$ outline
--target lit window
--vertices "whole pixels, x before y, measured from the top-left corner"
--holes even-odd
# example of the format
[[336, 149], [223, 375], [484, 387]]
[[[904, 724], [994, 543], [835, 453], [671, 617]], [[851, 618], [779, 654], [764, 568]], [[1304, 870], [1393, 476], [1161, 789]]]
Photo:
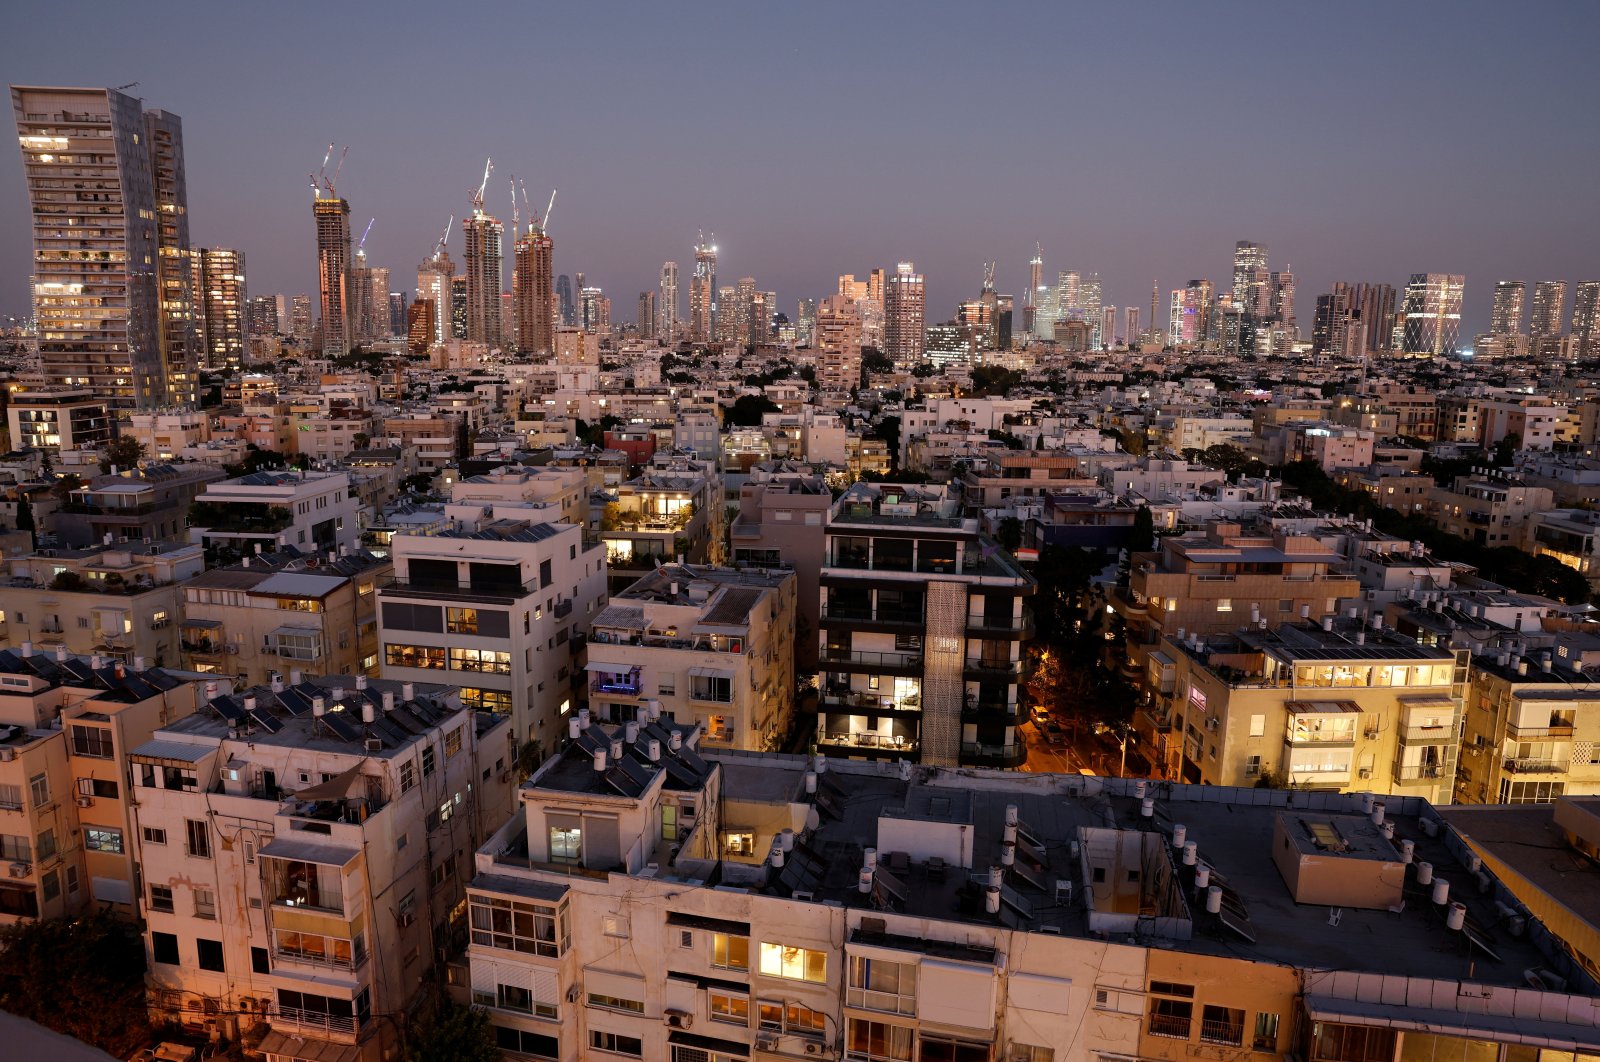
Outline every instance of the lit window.
[[759, 971], [762, 975], [821, 984], [825, 984], [827, 980], [827, 954], [821, 951], [762, 942], [760, 948], [760, 960]]

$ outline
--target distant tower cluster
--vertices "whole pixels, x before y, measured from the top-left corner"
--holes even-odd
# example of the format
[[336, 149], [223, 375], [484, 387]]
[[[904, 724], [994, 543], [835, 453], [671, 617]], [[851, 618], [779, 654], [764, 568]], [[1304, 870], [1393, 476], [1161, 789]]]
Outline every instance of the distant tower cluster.
[[1406, 288], [1398, 327], [1401, 335], [1400, 352], [1406, 358], [1454, 357], [1458, 350], [1461, 311], [1465, 277], [1459, 274], [1419, 273], [1411, 275]]

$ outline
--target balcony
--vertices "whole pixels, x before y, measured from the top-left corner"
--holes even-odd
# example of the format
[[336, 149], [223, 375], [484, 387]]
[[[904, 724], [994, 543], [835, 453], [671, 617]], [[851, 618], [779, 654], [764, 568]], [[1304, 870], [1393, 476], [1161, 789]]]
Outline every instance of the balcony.
[[1545, 723], [1524, 726], [1513, 722], [1508, 726], [1508, 732], [1513, 738], [1521, 740], [1552, 739], [1571, 739], [1574, 733], [1574, 726], [1570, 721], [1554, 718]]
[[1564, 774], [1570, 770], [1570, 761], [1538, 758], [1507, 758], [1504, 762], [1504, 768], [1508, 773], [1523, 774]]
[[1151, 1035], [1160, 1037], [1187, 1040], [1189, 1037], [1192, 1019], [1187, 1017], [1179, 1017], [1157, 1014], [1152, 1014], [1150, 1018], [1149, 1031]]
[[1397, 780], [1401, 782], [1419, 782], [1426, 783], [1435, 781], [1442, 777], [1444, 772], [1443, 764], [1421, 764], [1419, 765], [1403, 765], [1397, 768], [1394, 773]]
[[921, 608], [912, 609], [888, 607], [881, 607], [875, 610], [870, 608], [829, 604], [823, 611], [822, 620], [835, 624], [868, 623], [922, 629], [923, 617]]
[[595, 672], [590, 685], [590, 692], [615, 696], [638, 697], [644, 689], [640, 670], [636, 668], [629, 672], [620, 674], [603, 672]]
[[912, 693], [897, 699], [888, 693], [868, 690], [858, 690], [845, 685], [829, 684], [825, 687], [821, 697], [823, 711], [842, 710], [856, 714], [867, 713], [900, 712], [915, 713], [920, 711], [920, 694]]
[[1002, 638], [1012, 640], [1028, 640], [1034, 635], [1034, 622], [1031, 610], [1025, 609], [1020, 619], [1008, 617], [1002, 618], [979, 617], [969, 616], [967, 623], [967, 633], [969, 637], [992, 638]]
[[891, 736], [868, 732], [852, 733], [842, 732], [832, 734], [819, 733], [817, 744], [819, 749], [835, 751], [842, 755], [866, 755], [875, 758], [915, 756], [920, 746], [916, 739], [898, 735]]
[[274, 965], [285, 964], [335, 970], [354, 971], [362, 969], [368, 961], [366, 949], [350, 950], [348, 941], [338, 941], [347, 947], [331, 952], [316, 952], [303, 949], [287, 948], [280, 945], [272, 950]]
[[278, 1007], [271, 1016], [270, 1021], [274, 1029], [288, 1029], [311, 1032], [325, 1036], [336, 1036], [353, 1039], [358, 1031], [359, 1021], [353, 1017], [294, 1008]]
[[997, 723], [1014, 727], [1025, 721], [1022, 705], [1013, 703], [993, 702], [978, 702], [967, 704], [961, 714], [962, 723], [976, 723], [980, 722]]
[[1021, 662], [1009, 660], [973, 659], [968, 658], [965, 664], [965, 670], [969, 679], [980, 681], [996, 681], [1010, 683], [1016, 682], [1020, 677]]
[[856, 667], [875, 669], [920, 671], [923, 663], [921, 651], [887, 652], [859, 651], [829, 646], [822, 650], [821, 659], [824, 664], [836, 669], [852, 669]]
[[381, 591], [441, 599], [511, 604], [529, 595], [538, 593], [541, 589], [537, 579], [521, 585], [496, 583], [475, 585], [466, 581], [453, 582], [432, 580], [415, 582], [392, 575], [378, 578], [376, 585]]
[[1021, 742], [997, 744], [962, 741], [960, 752], [960, 760], [963, 765], [1006, 768], [1015, 767], [1025, 762], [1027, 755], [1026, 745]]

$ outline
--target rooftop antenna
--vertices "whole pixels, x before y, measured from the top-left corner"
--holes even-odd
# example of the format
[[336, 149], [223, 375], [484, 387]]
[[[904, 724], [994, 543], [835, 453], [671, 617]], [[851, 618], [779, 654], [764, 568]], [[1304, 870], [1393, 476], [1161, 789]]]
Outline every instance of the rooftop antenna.
[[486, 164], [483, 177], [479, 187], [470, 196], [470, 201], [476, 213], [482, 213], [484, 204], [484, 195], [489, 178], [492, 172], [492, 158], [486, 158]]

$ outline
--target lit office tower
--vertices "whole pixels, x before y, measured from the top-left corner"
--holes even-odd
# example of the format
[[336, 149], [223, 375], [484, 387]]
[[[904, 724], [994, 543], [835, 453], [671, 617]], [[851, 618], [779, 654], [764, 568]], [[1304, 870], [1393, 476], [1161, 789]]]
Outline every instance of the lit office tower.
[[1168, 344], [1175, 345], [1184, 342], [1185, 322], [1184, 310], [1185, 294], [1184, 289], [1173, 289], [1170, 294], [1168, 321]]
[[1275, 271], [1270, 274], [1270, 287], [1271, 293], [1268, 315], [1276, 319], [1291, 336], [1297, 333], [1297, 324], [1295, 314], [1295, 275], [1287, 268], [1282, 271]]
[[37, 322], [41, 368], [50, 383], [89, 387], [116, 406], [145, 408], [193, 402], [198, 341], [193, 300], [180, 118], [159, 110], [143, 111], [140, 100], [110, 89], [13, 87], [11, 91], [33, 219], [33, 311]]
[[657, 313], [656, 335], [662, 342], [670, 344], [675, 341], [679, 318], [679, 264], [674, 261], [663, 262], [660, 272]]
[[323, 354], [340, 355], [348, 352], [350, 343], [347, 284], [351, 252], [348, 203], [341, 198], [323, 196], [319, 193], [314, 203], [314, 215], [316, 219], [320, 318]]
[[1042, 247], [1036, 244], [1036, 253], [1030, 260], [1029, 282], [1024, 298], [1023, 318], [1022, 327], [1024, 332], [1031, 334], [1035, 331], [1039, 302], [1043, 295], [1043, 270]]
[[1577, 345], [1578, 358], [1585, 358], [1600, 355], [1600, 281], [1583, 281], [1576, 284], [1571, 334]]
[[1233, 305], [1246, 313], [1264, 316], [1269, 300], [1270, 274], [1267, 270], [1267, 247], [1248, 241], [1237, 241], [1234, 255], [1232, 297]]
[[373, 267], [368, 270], [366, 277], [370, 291], [368, 302], [368, 314], [365, 333], [368, 339], [375, 340], [388, 339], [393, 333], [390, 324], [390, 308], [389, 303], [390, 271], [387, 267]]
[[553, 266], [553, 243], [538, 219], [532, 219], [526, 232], [516, 237], [514, 253], [513, 294], [517, 350], [527, 353], [554, 352], [554, 322], [552, 318]]
[[1351, 297], [1344, 285], [1336, 285], [1336, 291], [1317, 297], [1313, 322], [1312, 343], [1312, 356], [1319, 360], [1330, 355], [1342, 357], [1363, 352], [1364, 344], [1360, 339], [1361, 322], [1358, 315], [1352, 315]]
[[1333, 286], [1333, 294], [1346, 296], [1351, 317], [1360, 321], [1365, 338], [1363, 350], [1367, 353], [1382, 353], [1392, 349], [1395, 313], [1396, 291], [1392, 285], [1336, 282]]
[[695, 267], [691, 282], [689, 308], [690, 342], [707, 343], [715, 339], [717, 250], [713, 235], [712, 242], [707, 242], [702, 238], [695, 246]]
[[797, 306], [796, 331], [796, 345], [814, 345], [814, 334], [817, 321], [817, 303], [815, 299], [800, 299]]
[[1559, 336], [1562, 332], [1562, 313], [1565, 301], [1566, 281], [1543, 281], [1537, 283], [1534, 290], [1529, 326], [1529, 336], [1535, 342], [1543, 336]]
[[732, 319], [729, 331], [732, 342], [739, 344], [754, 344], [765, 338], [765, 301], [757, 289], [754, 277], [740, 278], [734, 290], [733, 303], [730, 314], [726, 306], [718, 307]]
[[884, 353], [898, 365], [913, 365], [921, 362], [925, 344], [925, 278], [916, 272], [912, 262], [899, 262], [894, 275], [888, 278], [885, 291]]
[[1136, 306], [1127, 306], [1124, 311], [1125, 322], [1124, 327], [1124, 339], [1130, 346], [1138, 342], [1140, 325], [1140, 308]]
[[1409, 358], [1454, 356], [1457, 350], [1464, 283], [1463, 274], [1412, 274], [1407, 285], [1402, 311], [1403, 319], [1401, 354]]
[[[444, 343], [453, 336], [450, 324], [452, 317], [452, 285], [455, 267], [441, 239], [433, 256], [421, 263], [417, 270], [416, 298], [418, 302], [428, 304], [426, 344], [418, 353], [425, 352], [431, 346]], [[413, 346], [424, 341], [424, 334], [411, 335]]]
[[1102, 286], [1099, 273], [1091, 272], [1081, 278], [1078, 284], [1078, 300], [1076, 304], [1083, 318], [1091, 328], [1092, 346], [1101, 347], [1109, 345], [1109, 341], [1101, 333]]
[[450, 338], [467, 339], [468, 299], [466, 277], [454, 275], [451, 279], [450, 323]]
[[1494, 289], [1490, 323], [1490, 334], [1496, 336], [1510, 336], [1520, 334], [1526, 284], [1520, 281], [1501, 281], [1496, 284]]
[[[236, 250], [216, 248], [197, 251], [194, 258], [200, 267], [201, 281], [196, 300], [206, 339], [205, 364], [212, 368], [238, 368], [243, 359], [250, 326], [244, 255]], [[276, 330], [274, 326], [266, 329], [267, 335]]]
[[573, 286], [570, 278], [566, 273], [558, 276], [555, 287], [556, 297], [559, 309], [560, 323], [564, 326], [570, 327], [576, 324], [576, 305]]
[[1101, 346], [1108, 348], [1115, 345], [1117, 340], [1116, 330], [1117, 308], [1113, 305], [1103, 306], [1101, 313], [1100, 332]]
[[311, 296], [307, 294], [299, 294], [292, 297], [290, 304], [289, 322], [291, 335], [299, 342], [308, 342], [313, 332], [313, 304]]
[[391, 336], [404, 336], [407, 332], [407, 322], [406, 318], [407, 300], [404, 293], [390, 291], [388, 297], [389, 332]]
[[1209, 280], [1195, 279], [1189, 282], [1184, 293], [1184, 306], [1183, 338], [1185, 342], [1196, 343], [1212, 338], [1213, 285]]
[[581, 326], [585, 331], [593, 333], [603, 333], [610, 330], [610, 301], [599, 287], [581, 287], [579, 294], [580, 300]]
[[657, 309], [656, 292], [647, 290], [639, 293], [636, 321], [636, 327], [641, 337], [648, 337], [655, 334]]
[[249, 299], [248, 332], [253, 335], [271, 335], [280, 332], [280, 320], [278, 310], [278, 296], [259, 296]]
[[1081, 275], [1074, 271], [1063, 271], [1058, 274], [1058, 282], [1056, 290], [1056, 319], [1081, 318], [1082, 305], [1080, 301]]
[[500, 296], [502, 290], [503, 226], [498, 220], [484, 211], [481, 198], [474, 197], [473, 211], [463, 222], [465, 243], [464, 266], [467, 294], [467, 339], [494, 348], [505, 348], [501, 325]]
[[346, 311], [349, 328], [349, 341], [352, 346], [366, 343], [371, 337], [369, 329], [372, 315], [371, 299], [372, 295], [371, 277], [364, 250], [358, 245], [354, 250], [345, 284], [346, 300]]

